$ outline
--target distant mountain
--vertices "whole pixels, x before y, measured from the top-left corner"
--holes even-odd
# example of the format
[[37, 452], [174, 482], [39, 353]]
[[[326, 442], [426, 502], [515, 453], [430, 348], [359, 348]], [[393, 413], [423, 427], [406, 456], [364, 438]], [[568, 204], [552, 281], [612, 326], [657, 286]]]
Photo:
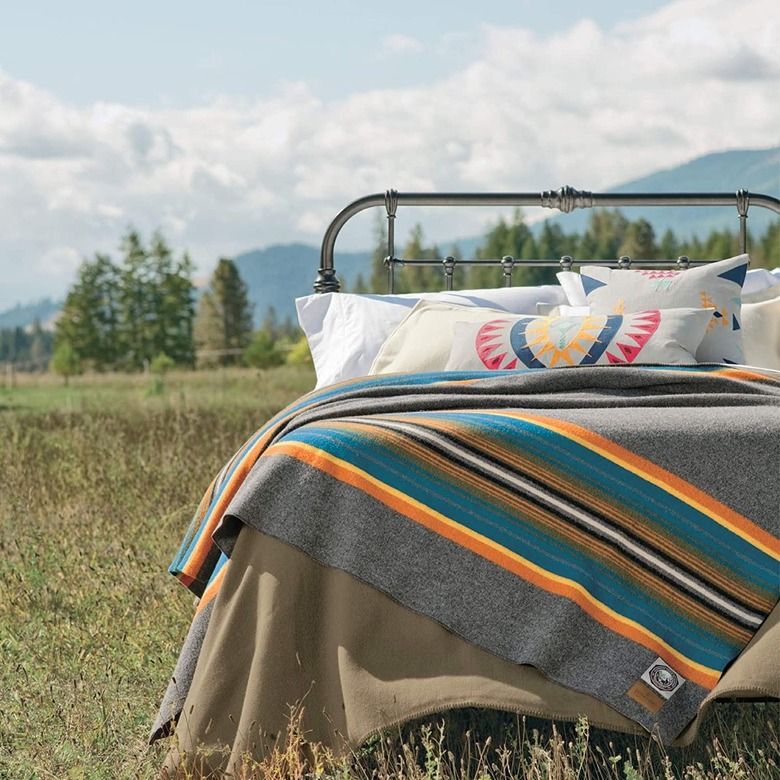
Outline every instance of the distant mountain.
[[[758, 193], [780, 196], [780, 147], [760, 150], [734, 150], [706, 155], [676, 167], [659, 171], [608, 189], [609, 192], [622, 193], [735, 192], [742, 188]], [[670, 227], [680, 240], [706, 236], [713, 230], [726, 228], [736, 232], [738, 228], [737, 211], [722, 207], [687, 207], [682, 209], [673, 207], [633, 207], [621, 209], [629, 219], [646, 218], [653, 226], [658, 238]], [[552, 217], [568, 233], [581, 233], [587, 227], [590, 209]], [[766, 209], [756, 207], [748, 210], [748, 229], [754, 235], [763, 234], [772, 220], [778, 218]]]
[[[780, 147], [758, 150], [736, 150], [706, 155], [679, 166], [651, 174], [607, 189], [611, 192], [675, 192], [698, 191], [733, 192], [741, 188], [773, 195], [780, 195]], [[275, 245], [243, 253], [233, 258], [249, 289], [250, 300], [254, 303], [254, 317], [257, 324], [261, 323], [269, 307], [273, 306], [278, 318], [295, 317], [294, 299], [311, 293], [319, 264], [320, 247], [299, 243]], [[715, 229], [738, 230], [736, 209], [688, 207], [683, 209], [663, 208], [627, 208], [623, 210], [630, 219], [645, 218], [653, 224], [657, 237], [670, 227], [680, 239], [705, 236]], [[30, 325], [37, 319], [43, 323], [49, 322], [62, 304], [47, 300], [26, 306], [19, 306], [0, 314], [0, 328]], [[335, 269], [345, 288], [350, 289], [361, 271], [366, 279], [370, 272], [370, 252], [340, 252], [337, 246], [335, 254]], [[587, 227], [590, 210], [579, 210], [567, 215], [556, 214], [548, 218], [558, 220], [566, 233], [581, 233]], [[764, 233], [773, 217], [767, 210], [754, 208], [749, 211], [748, 226], [751, 233], [758, 235]], [[457, 245], [464, 256], [472, 256], [482, 241], [482, 236], [439, 242], [442, 248]], [[571, 186], [587, 188], [587, 183], [565, 182]], [[531, 229], [538, 232], [542, 223], [535, 223]]]
[[48, 298], [37, 302], [23, 305], [19, 303], [13, 308], [0, 313], [0, 329], [4, 329], [20, 327], [25, 328], [32, 325], [37, 321], [45, 328], [51, 324], [55, 316], [63, 306], [63, 301], [54, 301]]
[[[300, 243], [290, 243], [247, 252], [234, 257], [234, 261], [249, 290], [249, 298], [255, 303], [254, 316], [256, 326], [261, 323], [269, 307], [273, 306], [279, 321], [289, 316], [295, 321], [296, 315], [294, 302], [295, 298], [311, 294], [319, 265], [320, 248]], [[335, 265], [339, 279], [346, 288], [355, 283], [358, 274], [362, 272], [365, 278], [370, 272], [370, 252], [335, 252]]]

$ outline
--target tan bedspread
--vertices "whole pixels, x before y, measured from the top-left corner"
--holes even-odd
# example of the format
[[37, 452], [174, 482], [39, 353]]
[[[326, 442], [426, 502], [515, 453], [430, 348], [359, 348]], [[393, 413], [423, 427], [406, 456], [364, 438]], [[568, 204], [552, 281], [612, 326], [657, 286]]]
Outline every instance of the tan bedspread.
[[[551, 683], [533, 667], [517, 665], [470, 644], [432, 620], [399, 605], [385, 595], [348, 574], [321, 565], [297, 549], [244, 526], [216, 603], [194, 678], [167, 763], [169, 769], [199, 744], [233, 746], [213, 760], [224, 770], [246, 753], [260, 758], [284, 731], [292, 705], [303, 701], [306, 736], [343, 754], [376, 731], [425, 714], [459, 707], [476, 706], [565, 719], [586, 715], [592, 724], [638, 734], [642, 728], [595, 698]], [[702, 715], [715, 698], [780, 697], [780, 606], [775, 609], [702, 706], [697, 717], [675, 742], [684, 745], [694, 738]]]

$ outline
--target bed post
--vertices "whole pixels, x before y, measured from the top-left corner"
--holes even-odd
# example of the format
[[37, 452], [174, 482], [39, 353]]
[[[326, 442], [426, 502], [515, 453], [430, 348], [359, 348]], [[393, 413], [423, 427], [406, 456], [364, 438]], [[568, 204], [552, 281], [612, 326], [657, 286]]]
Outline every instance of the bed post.
[[387, 269], [388, 279], [387, 285], [388, 293], [394, 293], [394, 269], [395, 271], [394, 231], [396, 214], [398, 203], [398, 194], [396, 190], [392, 189], [388, 189], [385, 194], [385, 207], [387, 215], [387, 255], [384, 260]]
[[736, 204], [739, 217], [739, 247], [740, 253], [747, 253], [747, 230], [746, 223], [750, 201], [749, 193], [747, 189], [739, 189], [736, 193]]

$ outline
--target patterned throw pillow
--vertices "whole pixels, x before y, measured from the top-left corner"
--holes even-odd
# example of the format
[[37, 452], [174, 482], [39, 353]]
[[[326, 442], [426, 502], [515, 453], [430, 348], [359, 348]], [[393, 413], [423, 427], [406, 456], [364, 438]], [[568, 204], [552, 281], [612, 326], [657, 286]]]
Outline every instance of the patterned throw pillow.
[[664, 364], [695, 364], [694, 354], [702, 339], [712, 316], [712, 310], [682, 308], [665, 310], [651, 310], [625, 315], [596, 315], [549, 317], [504, 317], [485, 322], [458, 322], [455, 326], [455, 337], [446, 370], [460, 370], [534, 368], [551, 368], [574, 365], [659, 363]]
[[744, 255], [684, 270], [619, 270], [596, 266], [582, 266], [579, 276], [592, 314], [625, 314], [654, 308], [663, 309], [686, 307], [709, 309], [713, 310], [707, 331], [696, 353], [696, 361], [737, 364], [744, 363], [744, 358], [741, 329], [741, 294], [749, 263], [748, 255]]

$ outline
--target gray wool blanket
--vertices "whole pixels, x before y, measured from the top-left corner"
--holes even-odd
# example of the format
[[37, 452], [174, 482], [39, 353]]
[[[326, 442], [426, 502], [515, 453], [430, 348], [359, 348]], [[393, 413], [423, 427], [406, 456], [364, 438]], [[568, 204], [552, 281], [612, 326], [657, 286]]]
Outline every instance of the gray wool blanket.
[[780, 553], [780, 373], [719, 366], [677, 367], [595, 366], [505, 373], [475, 372], [374, 377], [311, 393], [276, 417], [245, 444], [208, 489], [170, 570], [203, 600], [153, 732], [159, 736], [181, 710], [213, 603], [242, 523], [296, 547], [322, 564], [350, 573], [408, 608], [436, 620], [455, 634], [511, 662], [532, 665], [559, 684], [596, 697], [671, 743], [777, 603]]

